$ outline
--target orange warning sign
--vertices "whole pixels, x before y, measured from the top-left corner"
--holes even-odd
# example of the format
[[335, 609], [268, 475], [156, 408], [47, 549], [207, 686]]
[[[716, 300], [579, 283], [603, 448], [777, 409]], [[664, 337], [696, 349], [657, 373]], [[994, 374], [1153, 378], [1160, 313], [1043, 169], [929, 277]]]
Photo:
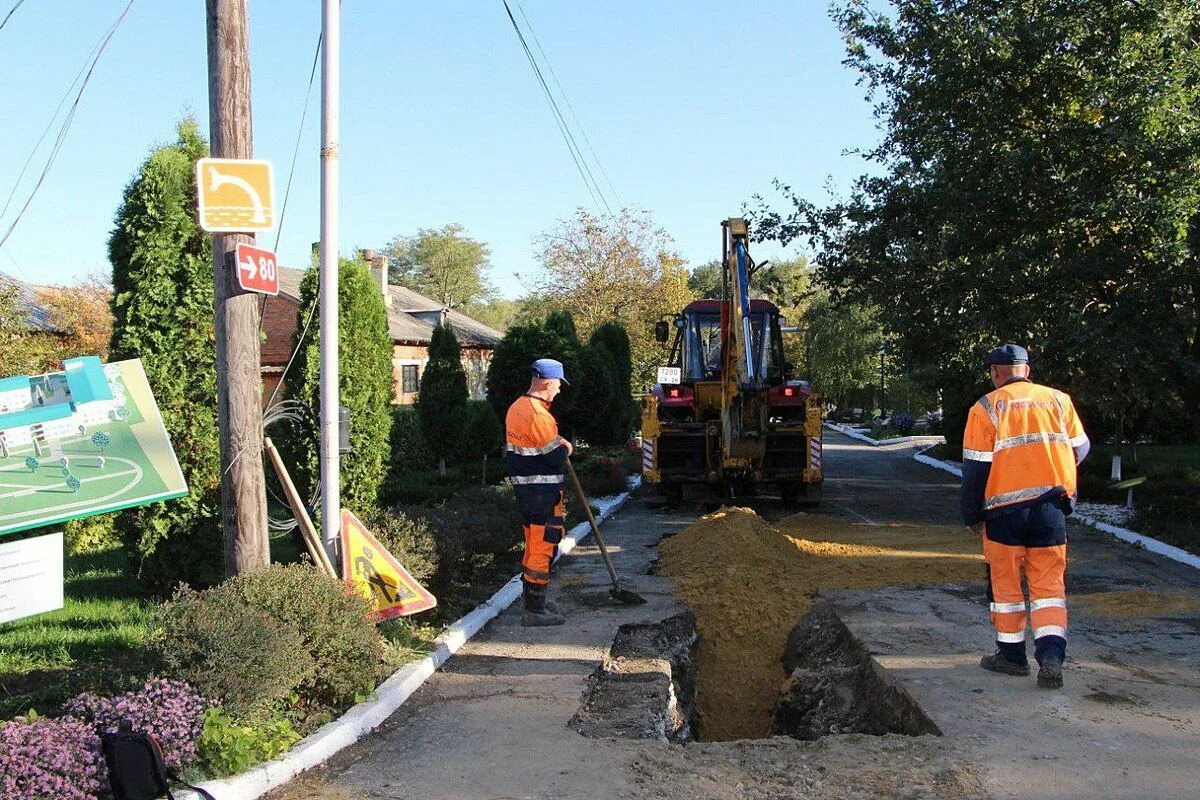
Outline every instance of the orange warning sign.
[[273, 169], [270, 161], [209, 158], [197, 160], [196, 171], [199, 223], [202, 229], [209, 232], [250, 232], [271, 230], [275, 225], [273, 202]]
[[341, 540], [343, 560], [343, 578], [354, 583], [361, 593], [375, 604], [377, 621], [410, 615], [436, 607], [436, 598], [416, 581], [408, 572], [372, 535], [351, 511], [343, 510], [341, 521]]

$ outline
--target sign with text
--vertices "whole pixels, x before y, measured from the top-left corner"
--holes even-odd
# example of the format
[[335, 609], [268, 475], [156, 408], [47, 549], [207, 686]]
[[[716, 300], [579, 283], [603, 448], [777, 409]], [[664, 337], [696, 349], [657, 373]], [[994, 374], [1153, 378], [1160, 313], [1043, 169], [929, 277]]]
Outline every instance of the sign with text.
[[436, 607], [435, 597], [418, 583], [412, 576], [373, 536], [351, 511], [343, 510], [341, 521], [341, 547], [344, 579], [354, 584], [358, 590], [374, 604], [376, 609], [375, 621], [410, 615]]
[[681, 379], [681, 369], [677, 367], [659, 367], [657, 373], [657, 382], [662, 385], [676, 385], [680, 383]]
[[272, 230], [275, 225], [273, 201], [273, 169], [270, 161], [212, 158], [202, 158], [196, 162], [196, 171], [199, 223], [203, 230], [213, 233], [250, 232]]
[[64, 575], [63, 534], [59, 532], [7, 544], [0, 545], [0, 624], [62, 608], [64, 604]]
[[276, 255], [272, 251], [239, 242], [234, 249], [239, 286], [244, 290], [271, 295], [278, 295], [280, 289]]

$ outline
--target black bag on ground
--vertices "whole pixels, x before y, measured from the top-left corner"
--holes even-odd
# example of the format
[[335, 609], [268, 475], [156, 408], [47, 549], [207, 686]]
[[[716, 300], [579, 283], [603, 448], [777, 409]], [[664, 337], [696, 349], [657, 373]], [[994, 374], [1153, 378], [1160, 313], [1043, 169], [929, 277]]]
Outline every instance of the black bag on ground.
[[101, 738], [101, 746], [108, 769], [111, 788], [115, 800], [155, 800], [165, 795], [170, 800], [175, 800], [168, 782], [174, 782], [195, 791], [208, 800], [216, 800], [206, 791], [186, 783], [166, 767], [159, 743], [150, 734], [134, 732], [129, 721], [123, 721], [118, 732], [105, 734]]

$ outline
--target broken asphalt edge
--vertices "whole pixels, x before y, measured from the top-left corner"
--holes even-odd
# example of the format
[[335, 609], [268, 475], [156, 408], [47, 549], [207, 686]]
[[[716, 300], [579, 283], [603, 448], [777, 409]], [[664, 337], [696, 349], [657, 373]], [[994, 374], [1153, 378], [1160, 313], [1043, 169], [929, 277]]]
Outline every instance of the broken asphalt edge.
[[[520, 574], [511, 579], [485, 602], [449, 626], [435, 641], [435, 649], [421, 660], [404, 666], [378, 686], [370, 699], [356, 705], [336, 719], [301, 741], [280, 758], [257, 765], [248, 771], [228, 778], [203, 782], [198, 785], [220, 800], [254, 800], [324, 762], [338, 752], [368, 735], [404, 704], [429, 677], [490, 621], [511, 605], [521, 595]], [[597, 521], [602, 522], [622, 507], [642, 481], [640, 475], [630, 479], [630, 491], [606, 498], [593, 498], [591, 503], [600, 509]], [[560, 554], [567, 554], [591, 534], [590, 525], [585, 521], [570, 530], [559, 545]], [[174, 792], [180, 800], [199, 800], [199, 794], [186, 790]]]
[[[1121, 540], [1141, 547], [1148, 551], [1200, 570], [1200, 557], [1187, 551], [1134, 531], [1102, 522], [1087, 515], [1076, 512], [1071, 515], [1070, 519], [1114, 536]], [[919, 462], [945, 471], [957, 476], [962, 477], [961, 468], [950, 462], [940, 460], [924, 455], [924, 449], [914, 454], [913, 458]]]

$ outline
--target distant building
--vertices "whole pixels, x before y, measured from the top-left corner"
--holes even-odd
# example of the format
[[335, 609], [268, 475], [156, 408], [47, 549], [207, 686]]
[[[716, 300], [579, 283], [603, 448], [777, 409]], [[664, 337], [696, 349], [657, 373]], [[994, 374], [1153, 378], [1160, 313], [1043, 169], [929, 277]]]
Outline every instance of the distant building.
[[18, 376], [0, 381], [0, 436], [8, 449], [36, 442], [42, 445], [49, 445], [64, 438], [83, 435], [87, 429], [114, 420], [119, 404], [100, 359], [95, 356], [66, 359], [63, 372], [37, 376]]
[[[421, 376], [428, 361], [428, 352], [433, 330], [444, 315], [459, 341], [471, 399], [484, 399], [486, 395], [486, 377], [494, 349], [503, 337], [502, 333], [457, 311], [445, 309], [433, 300], [403, 287], [388, 285], [387, 258], [366, 250], [372, 278], [380, 290], [387, 308], [389, 331], [393, 341], [394, 404], [410, 404], [415, 401]], [[305, 271], [280, 266], [279, 271], [281, 290], [279, 296], [266, 298], [263, 314], [263, 328], [266, 338], [261, 349], [261, 369], [267, 395], [278, 385], [292, 351], [300, 304], [300, 287]]]

